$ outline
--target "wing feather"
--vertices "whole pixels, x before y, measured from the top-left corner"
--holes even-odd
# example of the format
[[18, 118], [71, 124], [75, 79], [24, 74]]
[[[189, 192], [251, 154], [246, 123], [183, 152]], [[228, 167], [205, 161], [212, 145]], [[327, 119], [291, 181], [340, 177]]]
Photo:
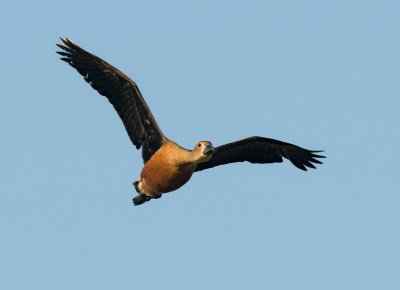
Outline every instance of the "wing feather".
[[262, 164], [267, 163], [279, 163], [283, 161], [282, 157], [290, 160], [294, 166], [305, 171], [309, 168], [316, 168], [313, 163], [322, 164], [322, 162], [315, 158], [325, 158], [325, 156], [315, 154], [323, 151], [316, 151], [308, 150], [292, 144], [268, 138], [255, 136], [220, 146], [216, 148], [216, 152], [209, 161], [197, 165], [196, 171], [200, 171], [206, 169], [221, 165], [238, 162], [242, 162], [246, 161], [252, 163], [258, 163]]
[[135, 82], [120, 71], [100, 58], [86, 51], [67, 38], [61, 38], [62, 44], [57, 44], [57, 46], [64, 51], [56, 51], [61, 56], [61, 60], [66, 62], [78, 71], [90, 85], [102, 95], [106, 97], [114, 107], [121, 119], [132, 142], [137, 149], [142, 148], [142, 156], [145, 163], [161, 146], [165, 139], [163, 134], [153, 116]]

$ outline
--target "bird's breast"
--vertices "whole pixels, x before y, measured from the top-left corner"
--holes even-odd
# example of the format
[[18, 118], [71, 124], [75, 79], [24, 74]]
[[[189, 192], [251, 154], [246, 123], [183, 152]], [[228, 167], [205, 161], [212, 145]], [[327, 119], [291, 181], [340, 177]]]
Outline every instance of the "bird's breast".
[[151, 196], [157, 196], [177, 189], [184, 185], [191, 177], [197, 165], [193, 163], [186, 164], [182, 164], [178, 153], [180, 149], [170, 146], [166, 148], [160, 148], [145, 164], [141, 173], [141, 191], [145, 194]]

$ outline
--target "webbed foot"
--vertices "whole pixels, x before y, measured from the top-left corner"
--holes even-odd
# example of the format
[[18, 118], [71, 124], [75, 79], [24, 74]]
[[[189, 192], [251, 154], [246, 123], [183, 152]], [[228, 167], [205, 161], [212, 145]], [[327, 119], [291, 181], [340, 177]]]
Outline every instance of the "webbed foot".
[[162, 195], [151, 197], [147, 196], [144, 194], [140, 194], [138, 195], [134, 198], [133, 198], [132, 202], [133, 201], [134, 206], [140, 205], [152, 199], [159, 199]]
[[140, 205], [150, 200], [152, 198], [143, 194], [140, 194], [138, 195], [134, 198], [132, 199], [134, 206]]

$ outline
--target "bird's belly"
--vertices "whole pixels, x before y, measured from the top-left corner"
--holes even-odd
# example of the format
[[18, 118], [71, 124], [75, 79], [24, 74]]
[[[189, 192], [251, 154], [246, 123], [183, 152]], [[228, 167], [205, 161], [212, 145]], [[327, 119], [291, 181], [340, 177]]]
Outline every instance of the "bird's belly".
[[164, 193], [170, 192], [175, 190], [179, 188], [189, 181], [195, 169], [195, 165], [193, 166], [179, 167], [181, 168], [171, 166], [166, 164], [157, 164], [157, 166], [153, 166], [149, 164], [143, 168], [141, 175], [141, 191], [147, 195], [152, 196], [158, 196]]

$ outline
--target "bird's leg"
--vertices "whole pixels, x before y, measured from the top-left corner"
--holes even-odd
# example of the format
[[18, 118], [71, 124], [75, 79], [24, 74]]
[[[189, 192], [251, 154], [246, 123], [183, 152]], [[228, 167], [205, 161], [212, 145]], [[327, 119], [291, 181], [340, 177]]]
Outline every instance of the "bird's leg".
[[142, 193], [139, 188], [139, 181], [138, 181], [133, 182], [133, 183], [135, 190], [139, 193], [132, 201], [135, 206], [140, 205], [152, 199], [157, 199], [161, 197], [161, 195], [155, 196], [148, 196]]
[[134, 183], [133, 181], [133, 185], [137, 193], [138, 191], [139, 195], [141, 193], [139, 189], [139, 185], [138, 187], [139, 183], [139, 181], [135, 181]]
[[132, 199], [133, 203], [135, 206], [140, 205], [150, 200], [151, 198], [142, 193], [141, 192], [139, 188], [139, 181], [135, 181], [134, 183], [133, 181], [133, 185], [137, 193], [140, 193], [137, 196]]

